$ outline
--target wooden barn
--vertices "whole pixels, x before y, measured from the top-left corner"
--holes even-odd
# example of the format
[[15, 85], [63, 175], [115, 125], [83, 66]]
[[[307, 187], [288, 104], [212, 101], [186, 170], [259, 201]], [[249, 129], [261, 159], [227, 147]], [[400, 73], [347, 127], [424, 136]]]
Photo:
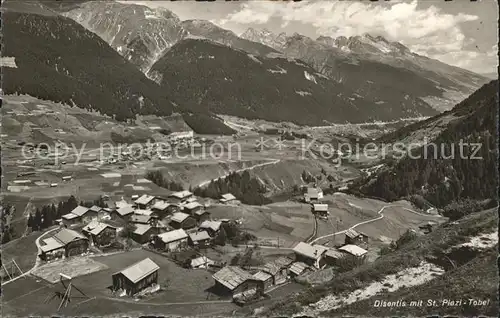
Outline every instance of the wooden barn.
[[368, 243], [368, 236], [363, 233], [358, 232], [353, 229], [348, 229], [345, 233], [345, 239], [344, 244], [346, 245], [353, 244], [351, 245], [366, 246]]
[[182, 229], [179, 229], [163, 233], [156, 236], [154, 242], [156, 248], [161, 249], [167, 251], [174, 251], [182, 249], [188, 245], [188, 234]]
[[205, 231], [197, 231], [199, 232], [190, 233], [189, 236], [189, 244], [195, 247], [206, 247], [210, 246], [211, 240], [212, 239], [209, 234]]
[[283, 283], [287, 280], [289, 266], [293, 263], [293, 260], [287, 257], [283, 256], [278, 258], [273, 261], [267, 263], [263, 266], [262, 271], [267, 273], [271, 275], [273, 280], [273, 284], [275, 285]]
[[228, 266], [223, 268], [212, 276], [215, 281], [214, 289], [221, 295], [230, 295], [234, 298], [246, 293], [254, 294], [263, 289], [262, 284], [260, 281], [254, 279], [252, 275], [244, 270], [236, 266]]
[[131, 296], [152, 285], [158, 283], [158, 274], [159, 266], [150, 259], [147, 258], [137, 263], [136, 263], [125, 269], [112, 275], [113, 288], [114, 292], [121, 289], [126, 291], [126, 294]]

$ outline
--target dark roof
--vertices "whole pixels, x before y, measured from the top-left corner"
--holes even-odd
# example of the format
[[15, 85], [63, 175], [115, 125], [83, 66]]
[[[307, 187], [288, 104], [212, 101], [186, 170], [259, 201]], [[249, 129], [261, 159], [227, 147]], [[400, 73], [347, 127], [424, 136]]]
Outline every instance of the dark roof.
[[366, 236], [365, 234], [355, 231], [357, 230], [352, 229], [348, 229], [345, 233], [346, 237], [347, 235], [348, 237], [353, 239], [359, 236]]
[[293, 261], [292, 259], [283, 256], [278, 258], [271, 262], [269, 262], [264, 265], [262, 270], [272, 275], [276, 275], [280, 270], [289, 266]]
[[235, 266], [227, 266], [222, 269], [216, 273], [211, 277], [215, 280], [227, 288], [233, 290], [246, 281], [253, 278], [251, 274], [240, 268]]
[[78, 240], [83, 239], [87, 240], [87, 238], [78, 232], [68, 229], [63, 229], [57, 233], [53, 236], [54, 239], [58, 241], [64, 245], [66, 245], [74, 241]]

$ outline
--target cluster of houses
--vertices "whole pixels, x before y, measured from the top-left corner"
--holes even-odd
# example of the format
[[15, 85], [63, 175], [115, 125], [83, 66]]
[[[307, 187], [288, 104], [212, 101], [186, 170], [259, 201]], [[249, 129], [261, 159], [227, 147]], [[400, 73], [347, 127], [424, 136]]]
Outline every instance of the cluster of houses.
[[[78, 206], [69, 213], [62, 216], [61, 224], [66, 228], [60, 232], [70, 233], [74, 236], [86, 241], [87, 246], [106, 246], [115, 241], [119, 228], [124, 228], [128, 224], [132, 225], [130, 237], [139, 244], [151, 243], [155, 248], [164, 251], [174, 251], [190, 247], [209, 247], [220, 231], [222, 224], [230, 221], [229, 219], [211, 220], [210, 214], [191, 192], [185, 190], [173, 193], [166, 197], [160, 197], [145, 194], [141, 196], [134, 196], [132, 204], [122, 200], [116, 204], [115, 208], [103, 208], [96, 206], [89, 207]], [[66, 241], [58, 241], [55, 235], [54, 239], [50, 238], [48, 243], [42, 246], [42, 253], [40, 257], [47, 260], [69, 255], [65, 252], [61, 254], [62, 249], [68, 249]], [[231, 194], [225, 194], [219, 199], [223, 203], [230, 203], [237, 199]], [[84, 225], [80, 233], [70, 229]]]
[[332, 248], [320, 245], [301, 242], [296, 245], [293, 250], [294, 254], [294, 259], [284, 256], [266, 264], [260, 268], [255, 273], [251, 273], [237, 266], [228, 266], [222, 269], [213, 275], [216, 289], [222, 293], [231, 295], [236, 300], [243, 299], [247, 299], [265, 292], [274, 286], [284, 283], [289, 279], [293, 278], [330, 266], [337, 266], [342, 259], [349, 257], [362, 261], [366, 258], [367, 250], [361, 247], [368, 245], [368, 237], [364, 234], [351, 229], [346, 231], [344, 245], [339, 248]]
[[304, 194], [304, 202], [311, 204], [312, 213], [316, 216], [320, 218], [327, 218], [329, 214], [328, 208], [328, 204], [324, 203], [320, 203], [323, 198], [323, 192], [320, 188], [314, 187], [307, 188]]

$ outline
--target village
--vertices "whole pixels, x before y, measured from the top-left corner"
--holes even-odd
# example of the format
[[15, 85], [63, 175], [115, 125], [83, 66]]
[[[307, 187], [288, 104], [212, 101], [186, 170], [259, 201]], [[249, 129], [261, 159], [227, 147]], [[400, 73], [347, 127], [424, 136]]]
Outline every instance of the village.
[[[286, 285], [309, 273], [330, 267], [351, 268], [365, 263], [369, 241], [367, 236], [352, 229], [346, 232], [343, 244], [331, 247], [305, 242], [300, 242], [280, 255], [260, 265], [245, 264], [241, 266], [232, 259], [211, 257], [210, 249], [226, 244], [229, 235], [245, 237], [238, 220], [212, 218], [207, 204], [202, 204], [190, 191], [184, 190], [163, 197], [150, 195], [132, 196], [128, 201], [123, 198], [115, 204], [115, 208], [101, 207], [95, 205], [90, 207], [78, 206], [58, 220], [59, 225], [50, 234], [37, 241], [40, 266], [61, 263], [68, 265], [56, 267], [62, 273], [50, 273], [54, 281], [75, 279], [79, 275], [91, 275], [97, 268], [74, 274], [71, 269], [71, 260], [94, 254], [133, 253], [140, 249], [159, 255], [173, 261], [180, 267], [191, 270], [203, 270], [211, 273], [212, 283], [210, 299], [228, 299], [239, 305], [256, 302], [266, 297], [266, 293]], [[156, 293], [161, 293], [161, 266], [149, 257], [129, 264], [121, 264], [122, 268], [108, 276], [112, 297], [127, 297], [135, 299], [152, 297]], [[311, 206], [311, 212], [317, 218], [328, 218], [328, 204], [321, 203], [323, 192], [316, 188], [308, 188], [304, 193], [303, 201]], [[239, 206], [234, 195], [227, 193], [220, 198], [219, 204]], [[125, 237], [133, 242], [132, 248], [114, 249]], [[243, 238], [239, 243], [248, 251], [260, 248]]]

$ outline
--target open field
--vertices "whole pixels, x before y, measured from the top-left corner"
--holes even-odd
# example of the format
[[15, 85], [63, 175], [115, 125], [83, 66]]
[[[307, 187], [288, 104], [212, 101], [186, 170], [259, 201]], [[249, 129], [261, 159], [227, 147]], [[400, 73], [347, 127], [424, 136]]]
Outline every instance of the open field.
[[[219, 302], [218, 296], [211, 294], [208, 290], [213, 284], [212, 274], [204, 270], [189, 270], [180, 267], [160, 255], [143, 250], [134, 251], [105, 256], [92, 257], [95, 262], [101, 263], [109, 268], [73, 279], [73, 284], [79, 288], [91, 298], [96, 297], [96, 299], [88, 301], [85, 306], [80, 307], [77, 302], [84, 299], [76, 300], [67, 307], [68, 312], [78, 310], [79, 314], [100, 315], [123, 312], [125, 308], [131, 311], [146, 311], [155, 308], [155, 312], [161, 306], [166, 303], [183, 303], [212, 301]], [[137, 302], [129, 298], [115, 298], [108, 288], [112, 284], [111, 275], [147, 257], [151, 259], [160, 266], [159, 275], [159, 284], [164, 290]], [[62, 289], [59, 284], [52, 285], [47, 283], [37, 282], [33, 277], [29, 277], [4, 287], [5, 293], [9, 295], [6, 300], [5, 315], [27, 316], [31, 313], [42, 314], [53, 313], [57, 308], [56, 301], [46, 305], [41, 304], [52, 290]], [[31, 302], [26, 306], [26, 296], [18, 292], [10, 292], [23, 285], [22, 291], [32, 291], [29, 296]], [[215, 311], [225, 311], [230, 304], [222, 302], [213, 304]], [[192, 305], [179, 305], [181, 311]], [[169, 310], [166, 305], [162, 310]], [[201, 304], [206, 307], [212, 304]]]
[[39, 232], [36, 232], [30, 234], [26, 236], [12, 241], [2, 245], [2, 261], [6, 266], [11, 260], [15, 260], [18, 265], [21, 269], [24, 272], [32, 268], [35, 264], [37, 256], [37, 248], [35, 242], [38, 237], [43, 233]]
[[68, 259], [51, 262], [41, 266], [31, 272], [32, 275], [51, 283], [57, 283], [60, 279], [60, 273], [67, 275], [74, 278], [85, 275], [88, 275], [103, 270], [107, 269], [107, 266], [101, 263], [97, 262], [90, 258], [84, 256], [82, 257], [76, 257]]
[[275, 203], [261, 207], [257, 206], [238, 205], [232, 206], [219, 204], [211, 206], [208, 210], [213, 218], [217, 219], [228, 218], [239, 220], [242, 222], [242, 228], [247, 231], [257, 236], [258, 240], [264, 244], [269, 243], [276, 244], [279, 236], [280, 246], [287, 247], [291, 247], [300, 241], [311, 235], [313, 230], [314, 219], [309, 205], [305, 204], [290, 202], [284, 202], [282, 203]]

